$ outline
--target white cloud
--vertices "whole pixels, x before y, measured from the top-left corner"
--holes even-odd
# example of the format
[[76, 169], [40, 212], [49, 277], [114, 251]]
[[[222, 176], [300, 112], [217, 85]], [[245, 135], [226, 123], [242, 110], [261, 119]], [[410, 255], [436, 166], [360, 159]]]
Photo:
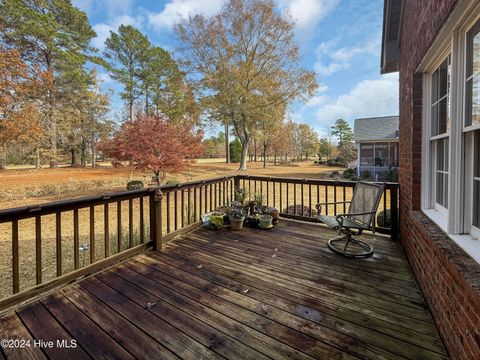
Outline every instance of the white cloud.
[[328, 76], [338, 71], [347, 69], [351, 66], [351, 62], [353, 58], [359, 55], [377, 55], [380, 51], [380, 43], [376, 36], [371, 39], [363, 46], [356, 46], [337, 48], [335, 42], [324, 42], [318, 45], [316, 52], [316, 61], [314, 65], [315, 71], [320, 75]]
[[279, 0], [278, 2], [281, 9], [287, 11], [292, 17], [296, 24], [296, 29], [301, 30], [310, 29], [317, 25], [326, 15], [333, 11], [339, 2], [339, 0]]
[[331, 124], [337, 119], [342, 118], [348, 120], [352, 120], [356, 118], [389, 115], [397, 115], [399, 110], [399, 92], [398, 73], [382, 75], [380, 79], [372, 80], [365, 80], [358, 83], [346, 94], [340, 96], [334, 99], [332, 98], [325, 99], [316, 112], [316, 117], [319, 122], [324, 125]]
[[314, 95], [309, 100], [305, 105], [307, 107], [318, 107], [323, 104], [329, 99], [328, 96], [324, 95], [325, 92], [329, 89], [327, 85], [322, 83], [320, 83]]
[[120, 25], [131, 25], [138, 28], [142, 28], [143, 18], [140, 16], [134, 18], [134, 17], [127, 15], [119, 15], [107, 23], [100, 23], [93, 26], [93, 28], [97, 35], [92, 41], [92, 45], [100, 50], [103, 49], [105, 40], [107, 39], [111, 31], [116, 32]]
[[171, 2], [167, 3], [162, 11], [158, 13], [152, 13], [148, 15], [148, 21], [151, 26], [158, 30], [172, 27], [177, 22], [182, 19], [184, 19], [191, 15], [201, 14], [207, 16], [213, 15], [219, 12], [226, 1], [224, 0], [209, 1], [199, 0], [172, 0]]

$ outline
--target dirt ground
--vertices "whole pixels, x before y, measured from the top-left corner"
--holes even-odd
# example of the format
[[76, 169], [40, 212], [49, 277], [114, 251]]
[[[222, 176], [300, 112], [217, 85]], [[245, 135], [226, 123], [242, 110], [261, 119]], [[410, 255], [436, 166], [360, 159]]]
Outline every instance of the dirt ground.
[[[55, 169], [43, 169], [39, 170], [15, 168], [0, 172], [0, 209], [44, 203], [51, 201], [84, 196], [95, 195], [124, 190], [127, 182], [131, 180], [140, 180], [148, 184], [151, 178], [152, 172], [141, 172], [129, 167], [114, 168], [110, 166], [105, 165], [95, 168], [73, 168], [63, 167]], [[286, 166], [267, 165], [264, 169], [262, 162], [248, 163], [249, 169], [244, 174], [300, 178], [326, 178], [335, 170], [341, 173], [343, 169], [316, 165], [311, 161], [305, 161]], [[181, 173], [167, 175], [167, 180], [183, 182], [236, 174], [239, 165], [222, 163], [216, 159], [210, 160], [199, 160]]]

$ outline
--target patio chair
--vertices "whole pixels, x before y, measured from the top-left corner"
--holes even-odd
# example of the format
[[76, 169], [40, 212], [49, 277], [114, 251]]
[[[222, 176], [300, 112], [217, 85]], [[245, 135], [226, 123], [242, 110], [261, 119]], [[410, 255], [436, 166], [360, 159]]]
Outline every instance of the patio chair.
[[[317, 220], [325, 224], [331, 229], [337, 230], [339, 235], [333, 238], [328, 241], [328, 247], [336, 253], [347, 257], [358, 258], [370, 257], [373, 253], [373, 247], [365, 242], [354, 238], [365, 230], [370, 230], [375, 231], [375, 217], [381, 197], [385, 188], [385, 184], [381, 184], [362, 182], [357, 182], [353, 194], [351, 201], [324, 203], [316, 204], [317, 212]], [[348, 213], [332, 216], [322, 215], [322, 206], [345, 204], [350, 203]]]

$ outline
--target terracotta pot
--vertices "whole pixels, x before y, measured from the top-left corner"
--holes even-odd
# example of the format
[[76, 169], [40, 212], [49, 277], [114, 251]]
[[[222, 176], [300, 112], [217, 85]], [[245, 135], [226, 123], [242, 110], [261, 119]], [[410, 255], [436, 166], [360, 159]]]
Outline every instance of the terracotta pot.
[[234, 218], [230, 218], [231, 229], [234, 231], [238, 231], [242, 229], [243, 227], [244, 219], [240, 218], [242, 219]]

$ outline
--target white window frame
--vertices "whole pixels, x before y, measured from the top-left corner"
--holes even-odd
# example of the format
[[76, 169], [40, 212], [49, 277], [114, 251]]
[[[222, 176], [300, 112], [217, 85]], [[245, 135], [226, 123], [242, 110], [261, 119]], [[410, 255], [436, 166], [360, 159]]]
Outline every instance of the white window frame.
[[447, 43], [437, 57], [437, 61], [431, 63], [428, 71], [425, 73], [423, 81], [423, 134], [422, 169], [429, 169], [422, 172], [423, 177], [422, 186], [422, 209], [434, 218], [436, 223], [444, 229], [448, 229], [448, 209], [442, 205], [436, 202], [437, 184], [436, 177], [437, 179], [437, 156], [436, 151], [432, 151], [432, 144], [439, 140], [449, 138], [448, 164], [449, 163], [447, 174], [448, 176], [447, 197], [447, 201], [450, 205], [450, 182], [451, 176], [450, 172], [451, 164], [451, 148], [450, 144], [452, 121], [451, 114], [446, 116], [450, 116], [450, 128], [445, 133], [432, 135], [432, 108], [435, 104], [439, 104], [446, 96], [451, 96], [450, 92], [445, 96], [438, 99], [432, 103], [432, 80], [433, 74], [440, 66], [444, 61], [450, 57], [450, 65], [452, 62], [451, 47], [451, 43]]
[[[449, 237], [480, 263], [480, 229], [473, 226], [473, 130], [480, 130], [480, 124], [471, 125], [465, 128], [466, 75], [466, 55], [467, 33], [474, 24], [480, 20], [480, 2], [460, 0], [442, 28], [416, 71], [424, 74], [423, 81], [423, 97], [422, 172], [421, 205], [422, 211], [447, 233]], [[441, 63], [450, 52], [451, 56], [451, 89], [449, 151], [448, 208], [446, 212], [439, 211], [432, 202], [436, 193], [432, 193], [432, 183], [434, 174], [431, 169], [437, 164], [432, 162], [431, 141], [444, 136], [431, 137], [431, 79], [430, 75]]]

